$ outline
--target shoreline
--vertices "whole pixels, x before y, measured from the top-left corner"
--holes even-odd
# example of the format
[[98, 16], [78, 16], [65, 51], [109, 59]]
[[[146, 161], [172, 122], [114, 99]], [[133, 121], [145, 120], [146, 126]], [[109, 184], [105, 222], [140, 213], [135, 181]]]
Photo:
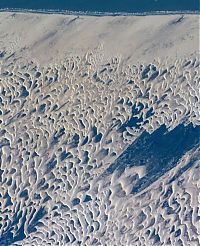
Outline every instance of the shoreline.
[[44, 9], [36, 9], [38, 10], [31, 9], [7, 8], [2, 8], [4, 9], [0, 9], [0, 13], [6, 13], [4, 12], [10, 13], [8, 12], [24, 13], [43, 14], [51, 14], [70, 15], [90, 16], [100, 17], [113, 16], [113, 17], [120, 16], [158, 16], [165, 15], [163, 16], [172, 15], [200, 15], [200, 11], [196, 10], [196, 11], [185, 10], [175, 11], [160, 11], [140, 12], [134, 12], [130, 13], [126, 12], [108, 12], [88, 11], [76, 11], [64, 10]]

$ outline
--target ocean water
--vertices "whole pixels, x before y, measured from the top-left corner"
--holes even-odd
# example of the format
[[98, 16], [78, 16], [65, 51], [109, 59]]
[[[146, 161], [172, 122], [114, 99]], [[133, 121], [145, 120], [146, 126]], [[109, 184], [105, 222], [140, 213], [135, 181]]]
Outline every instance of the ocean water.
[[34, 0], [30, 1], [24, 0], [18, 0], [14, 1], [10, 0], [2, 0], [0, 3], [0, 9], [3, 10], [7, 9], [12, 10], [34, 11], [57, 12], [76, 12], [97, 14], [101, 15], [106, 13], [113, 14], [127, 13], [128, 14], [134, 13], [135, 14], [156, 13], [165, 12], [197, 12], [199, 9], [199, 1], [197, 0], [143, 0], [94, 0], [58, 0]]

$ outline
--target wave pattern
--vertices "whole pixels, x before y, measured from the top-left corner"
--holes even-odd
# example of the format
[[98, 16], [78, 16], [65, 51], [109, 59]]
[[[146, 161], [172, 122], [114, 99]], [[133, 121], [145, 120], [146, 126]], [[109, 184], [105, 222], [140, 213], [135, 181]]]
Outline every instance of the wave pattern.
[[8, 55], [3, 50], [0, 54], [1, 60], [0, 87], [0, 188], [0, 245], [147, 245], [199, 245], [200, 212], [198, 206], [200, 201], [199, 124], [199, 60], [192, 56], [188, 59], [163, 61], [155, 60], [150, 64], [123, 65], [118, 57], [112, 59], [102, 64], [101, 53], [97, 51], [89, 53], [82, 57], [69, 57], [61, 63], [43, 67], [32, 62], [24, 64], [9, 61]]
[[24, 9], [18, 8], [0, 8], [0, 12], [12, 12], [17, 13], [15, 12], [24, 13], [34, 13], [53, 14], [71, 15], [86, 16], [138, 16], [157, 15], [168, 15], [187, 14], [199, 14], [199, 10], [186, 10], [188, 9], [182, 10], [171, 11], [169, 10], [151, 11], [147, 12], [144, 11], [140, 12], [111, 12], [91, 11], [74, 11], [58, 9], [28, 9], [22, 8]]

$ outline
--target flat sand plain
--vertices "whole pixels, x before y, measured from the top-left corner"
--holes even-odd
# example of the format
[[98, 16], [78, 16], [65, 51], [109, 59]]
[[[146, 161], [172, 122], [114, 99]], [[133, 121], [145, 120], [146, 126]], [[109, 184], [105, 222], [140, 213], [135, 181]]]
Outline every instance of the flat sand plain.
[[198, 52], [199, 46], [199, 15], [187, 15], [145, 16], [141, 17], [137, 16], [96, 17], [92, 16], [69, 16], [54, 14], [9, 13], [1, 13], [0, 17], [1, 43], [1, 49], [21, 55], [30, 59], [36, 59], [38, 62], [48, 64], [49, 61], [56, 62], [65, 59], [69, 54], [78, 55], [83, 55], [87, 52], [101, 46], [103, 47], [104, 51], [103, 55], [109, 58], [115, 56], [119, 56], [131, 63], [140, 61], [143, 62], [151, 62], [153, 57], [162, 59], [168, 57], [178, 58], [191, 55]]

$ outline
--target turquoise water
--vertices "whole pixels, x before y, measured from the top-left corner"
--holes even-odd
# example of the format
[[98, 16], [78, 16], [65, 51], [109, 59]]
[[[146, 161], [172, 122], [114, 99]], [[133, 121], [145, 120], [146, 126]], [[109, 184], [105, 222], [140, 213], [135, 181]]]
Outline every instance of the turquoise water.
[[145, 0], [29, 0], [31, 1], [23, 0], [0, 0], [0, 9], [19, 10], [28, 11], [63, 12], [76, 12], [100, 14], [107, 13], [113, 14], [128, 13], [137, 13], [137, 14], [157, 12], [193, 12], [199, 11], [199, 0]]

